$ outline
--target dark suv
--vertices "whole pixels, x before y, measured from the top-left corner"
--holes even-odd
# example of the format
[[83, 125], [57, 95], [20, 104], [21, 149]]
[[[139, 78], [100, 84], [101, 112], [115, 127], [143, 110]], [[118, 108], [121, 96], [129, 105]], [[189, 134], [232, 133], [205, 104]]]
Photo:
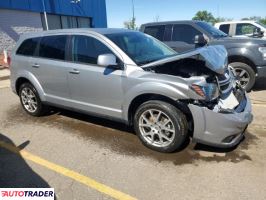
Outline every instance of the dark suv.
[[255, 82], [256, 78], [266, 77], [266, 40], [261, 39], [241, 38], [236, 38], [228, 37], [226, 34], [205, 22], [197, 21], [174, 21], [170, 22], [161, 22], [145, 24], [141, 26], [140, 30], [162, 41], [178, 52], [190, 51], [191, 50], [198, 46], [209, 45], [224, 45], [228, 52], [228, 59], [230, 66], [234, 68], [240, 84], [248, 91], [251, 90]]

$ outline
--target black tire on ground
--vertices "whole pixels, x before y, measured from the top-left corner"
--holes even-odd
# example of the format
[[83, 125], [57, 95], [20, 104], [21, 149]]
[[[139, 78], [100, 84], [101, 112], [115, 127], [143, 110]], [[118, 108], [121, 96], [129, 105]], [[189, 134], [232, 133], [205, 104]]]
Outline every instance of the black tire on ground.
[[[48, 108], [47, 106], [42, 103], [38, 93], [34, 86], [30, 83], [26, 82], [21, 85], [19, 89], [19, 95], [21, 104], [24, 110], [29, 114], [36, 117], [44, 115], [47, 112]], [[34, 93], [36, 102], [36, 110], [34, 112], [30, 112], [25, 106], [23, 103], [22, 98], [22, 91], [23, 89], [27, 89], [32, 91]]]
[[[188, 123], [186, 119], [186, 116], [178, 109], [174, 106], [170, 104], [163, 101], [155, 100], [150, 100], [140, 105], [135, 114], [134, 119], [134, 128], [136, 133], [144, 145], [151, 149], [155, 150], [156, 151], [167, 153], [173, 152], [181, 148], [184, 142], [188, 136]], [[175, 131], [172, 142], [166, 146], [161, 147], [155, 146], [149, 143], [144, 137], [141, 133], [139, 122], [142, 114], [149, 109], [153, 109], [161, 111], [167, 115], [173, 123], [173, 128]]]
[[248, 74], [250, 78], [249, 77], [249, 81], [245, 87], [244, 85], [244, 89], [247, 91], [250, 91], [253, 87], [255, 83], [256, 78], [256, 74], [254, 70], [253, 71], [252, 67], [247, 64], [240, 62], [233, 62], [229, 64], [231, 65], [229, 66], [231, 66], [235, 69], [241, 69], [245, 70]]

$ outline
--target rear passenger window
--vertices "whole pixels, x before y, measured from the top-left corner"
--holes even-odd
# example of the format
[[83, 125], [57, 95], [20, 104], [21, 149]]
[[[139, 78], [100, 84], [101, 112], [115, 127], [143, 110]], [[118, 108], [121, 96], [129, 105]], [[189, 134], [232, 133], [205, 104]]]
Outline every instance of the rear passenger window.
[[224, 24], [219, 26], [221, 27], [219, 29], [224, 32], [224, 33], [229, 34], [230, 25], [228, 24]]
[[63, 35], [59, 35], [57, 36], [46, 36], [41, 39], [39, 49], [39, 57], [54, 59], [65, 60], [65, 53], [67, 40], [67, 36]]
[[113, 54], [113, 52], [105, 45], [101, 42], [94, 38], [88, 36], [76, 35], [78, 36], [73, 36], [72, 41], [72, 61], [77, 62], [91, 64], [97, 64], [98, 56], [102, 54]]
[[16, 53], [20, 55], [30, 56], [34, 56], [34, 53], [36, 48], [38, 44], [38, 40], [39, 42], [40, 38], [30, 38], [32, 39], [27, 39], [23, 42], [22, 43], [18, 49]]
[[179, 41], [184, 42], [190, 44], [194, 44], [194, 40], [196, 35], [201, 35], [203, 34], [196, 29], [190, 25], [186, 25], [180, 24], [181, 25], [176, 24], [175, 26], [174, 24], [172, 39], [174, 41]]
[[144, 31], [145, 33], [154, 37], [158, 39], [159, 40], [163, 41], [164, 37], [165, 27], [165, 25], [159, 25], [155, 26], [150, 26], [146, 27]]

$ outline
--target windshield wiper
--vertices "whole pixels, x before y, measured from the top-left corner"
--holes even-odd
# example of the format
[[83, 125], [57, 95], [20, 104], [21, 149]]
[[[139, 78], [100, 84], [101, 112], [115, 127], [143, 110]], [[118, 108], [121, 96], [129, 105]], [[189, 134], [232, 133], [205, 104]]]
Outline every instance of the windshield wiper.
[[138, 62], [138, 65], [143, 65], [156, 61], [167, 58], [174, 56], [175, 56], [179, 53], [175, 53], [175, 54], [170, 55], [158, 58], [154, 59], [146, 60], [147, 61]]
[[153, 60], [149, 60], [140, 62], [137, 63], [140, 65], [142, 65], [150, 63], [157, 60], [157, 59]]

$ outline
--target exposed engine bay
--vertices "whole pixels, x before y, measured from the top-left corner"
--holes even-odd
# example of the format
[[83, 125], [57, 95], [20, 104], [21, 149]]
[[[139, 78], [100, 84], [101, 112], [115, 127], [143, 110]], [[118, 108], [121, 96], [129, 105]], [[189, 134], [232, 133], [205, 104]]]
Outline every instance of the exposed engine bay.
[[144, 70], [155, 73], [182, 77], [183, 78], [190, 82], [190, 88], [198, 95], [202, 97], [201, 99], [197, 99], [192, 101], [191, 103], [201, 106], [206, 107], [216, 112], [233, 112], [238, 107], [240, 111], [245, 105], [238, 106], [243, 99], [243, 93], [240, 87], [236, 85], [236, 82], [233, 74], [227, 65], [226, 53], [223, 47], [215, 47], [214, 51], [216, 51], [215, 55], [209, 51], [205, 51], [205, 49], [201, 49], [176, 56], [172, 58], [168, 58], [161, 61], [149, 64], [143, 67]]
[[189, 78], [193, 76], [199, 76], [212, 75], [216, 75], [216, 73], [205, 66], [205, 61], [199, 60], [197, 60], [193, 58], [186, 58], [184, 59], [179, 60], [172, 62], [167, 63], [157, 66], [144, 69], [147, 71], [150, 71], [161, 74], [165, 74], [183, 77], [184, 78]]

